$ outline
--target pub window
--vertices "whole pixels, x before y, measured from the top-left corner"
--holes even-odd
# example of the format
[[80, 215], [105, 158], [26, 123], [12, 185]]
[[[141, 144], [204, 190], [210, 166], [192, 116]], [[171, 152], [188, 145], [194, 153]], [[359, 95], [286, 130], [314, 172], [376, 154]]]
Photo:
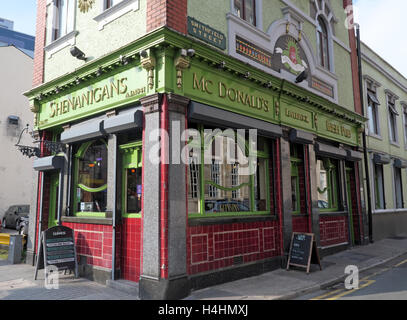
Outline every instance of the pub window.
[[325, 22], [321, 16], [319, 16], [317, 20], [317, 40], [318, 60], [319, 64], [326, 69], [330, 69], [329, 43], [328, 30]]
[[70, 32], [74, 30], [73, 23], [74, 25], [75, 4], [75, 0], [53, 0], [53, 6], [52, 37], [52, 42], [64, 36]]
[[398, 209], [400, 209], [404, 207], [403, 199], [403, 195], [402, 180], [401, 169], [396, 167], [394, 167], [394, 173], [395, 193], [395, 207]]
[[339, 197], [338, 186], [338, 166], [337, 161], [329, 158], [317, 158], [317, 180], [318, 202], [318, 206], [321, 211], [337, 211], [339, 207], [338, 201]]
[[123, 167], [122, 176], [122, 216], [128, 218], [137, 218], [141, 212], [142, 188], [142, 142], [133, 142], [119, 146], [122, 154]]
[[398, 133], [397, 122], [397, 118], [400, 114], [397, 112], [394, 100], [389, 97], [388, 98], [388, 105], [389, 125], [389, 129], [390, 141], [394, 143], [398, 143]]
[[119, 3], [124, 0], [105, 0], [105, 4], [104, 8], [105, 10], [110, 8]]
[[74, 182], [75, 191], [74, 195], [75, 199], [75, 215], [80, 216], [104, 216], [106, 210], [107, 196], [107, 144], [105, 140], [96, 140], [80, 145], [75, 154], [75, 184]]
[[376, 135], [380, 135], [379, 118], [378, 107], [380, 103], [377, 98], [375, 92], [368, 90], [367, 94], [368, 108], [369, 128], [369, 132], [372, 134]]
[[292, 143], [290, 146], [291, 175], [291, 181], [292, 201], [292, 205], [291, 209], [293, 214], [297, 214], [301, 213], [301, 201], [305, 201], [305, 189], [300, 186], [304, 184], [304, 179], [303, 174], [304, 174], [303, 151], [304, 146]]
[[255, 2], [257, 0], [234, 0], [234, 14], [253, 25], [256, 26]]
[[384, 186], [383, 165], [374, 164], [374, 184], [375, 190], [374, 188], [375, 194], [375, 205], [376, 209], [385, 209]]
[[[202, 143], [199, 151], [202, 161], [197, 165], [190, 151], [188, 182], [188, 209], [190, 217], [219, 216], [249, 214], [265, 214], [270, 213], [269, 160], [268, 148], [264, 142], [260, 144], [265, 151], [254, 151], [254, 155], [257, 155], [257, 159], [253, 158], [252, 161], [243, 163], [243, 158], [248, 156], [249, 145], [247, 137], [241, 137], [240, 143], [236, 142], [238, 138], [236, 132], [232, 130], [234, 137], [218, 135], [209, 141], [205, 139], [204, 129], [200, 126], [199, 130]], [[233, 149], [238, 155], [231, 157], [229, 151]], [[215, 146], [218, 151], [214, 154]]]

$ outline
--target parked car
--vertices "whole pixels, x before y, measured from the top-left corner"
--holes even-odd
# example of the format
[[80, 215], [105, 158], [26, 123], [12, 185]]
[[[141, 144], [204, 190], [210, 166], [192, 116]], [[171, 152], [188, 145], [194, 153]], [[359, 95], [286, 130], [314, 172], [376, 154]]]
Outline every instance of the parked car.
[[16, 229], [19, 233], [21, 235], [28, 235], [28, 229], [29, 221], [29, 217], [24, 217], [23, 215], [17, 224]]
[[4, 215], [2, 219], [2, 227], [5, 228], [11, 228], [16, 229], [17, 226], [20, 222], [22, 217], [28, 217], [29, 215], [30, 206], [28, 205], [13, 205], [8, 208]]

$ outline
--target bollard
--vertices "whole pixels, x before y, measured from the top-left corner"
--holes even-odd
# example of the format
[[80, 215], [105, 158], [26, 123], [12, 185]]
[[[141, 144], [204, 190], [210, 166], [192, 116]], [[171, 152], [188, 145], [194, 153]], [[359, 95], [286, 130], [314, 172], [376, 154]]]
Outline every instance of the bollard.
[[8, 262], [11, 264], [19, 264], [21, 261], [23, 247], [22, 246], [22, 235], [10, 235], [10, 239], [8, 257]]

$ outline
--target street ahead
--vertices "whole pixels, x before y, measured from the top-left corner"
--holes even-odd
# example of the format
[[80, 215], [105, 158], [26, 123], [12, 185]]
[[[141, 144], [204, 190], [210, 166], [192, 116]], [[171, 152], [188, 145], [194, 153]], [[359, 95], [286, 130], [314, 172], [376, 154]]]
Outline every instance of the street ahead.
[[359, 277], [360, 280], [359, 289], [349, 290], [345, 289], [344, 283], [338, 284], [325, 290], [321, 290], [315, 293], [303, 296], [296, 299], [297, 300], [407, 300], [407, 254], [406, 254], [383, 265], [372, 269], [360, 274]]

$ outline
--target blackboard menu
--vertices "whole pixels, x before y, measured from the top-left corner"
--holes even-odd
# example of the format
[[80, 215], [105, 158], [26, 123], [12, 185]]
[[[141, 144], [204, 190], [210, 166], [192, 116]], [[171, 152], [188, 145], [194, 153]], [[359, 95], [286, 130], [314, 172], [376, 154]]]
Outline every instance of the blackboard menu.
[[41, 244], [38, 255], [35, 278], [36, 279], [38, 270], [42, 269], [48, 266], [55, 266], [59, 271], [64, 270], [74, 270], [77, 277], [77, 261], [74, 234], [73, 230], [67, 227], [61, 226], [55, 226], [41, 233]]
[[287, 267], [287, 271], [290, 266], [302, 267], [307, 269], [307, 273], [309, 273], [311, 263], [314, 262], [320, 265], [321, 271], [322, 269], [316, 244], [314, 234], [306, 233], [293, 233], [291, 243], [288, 262]]

